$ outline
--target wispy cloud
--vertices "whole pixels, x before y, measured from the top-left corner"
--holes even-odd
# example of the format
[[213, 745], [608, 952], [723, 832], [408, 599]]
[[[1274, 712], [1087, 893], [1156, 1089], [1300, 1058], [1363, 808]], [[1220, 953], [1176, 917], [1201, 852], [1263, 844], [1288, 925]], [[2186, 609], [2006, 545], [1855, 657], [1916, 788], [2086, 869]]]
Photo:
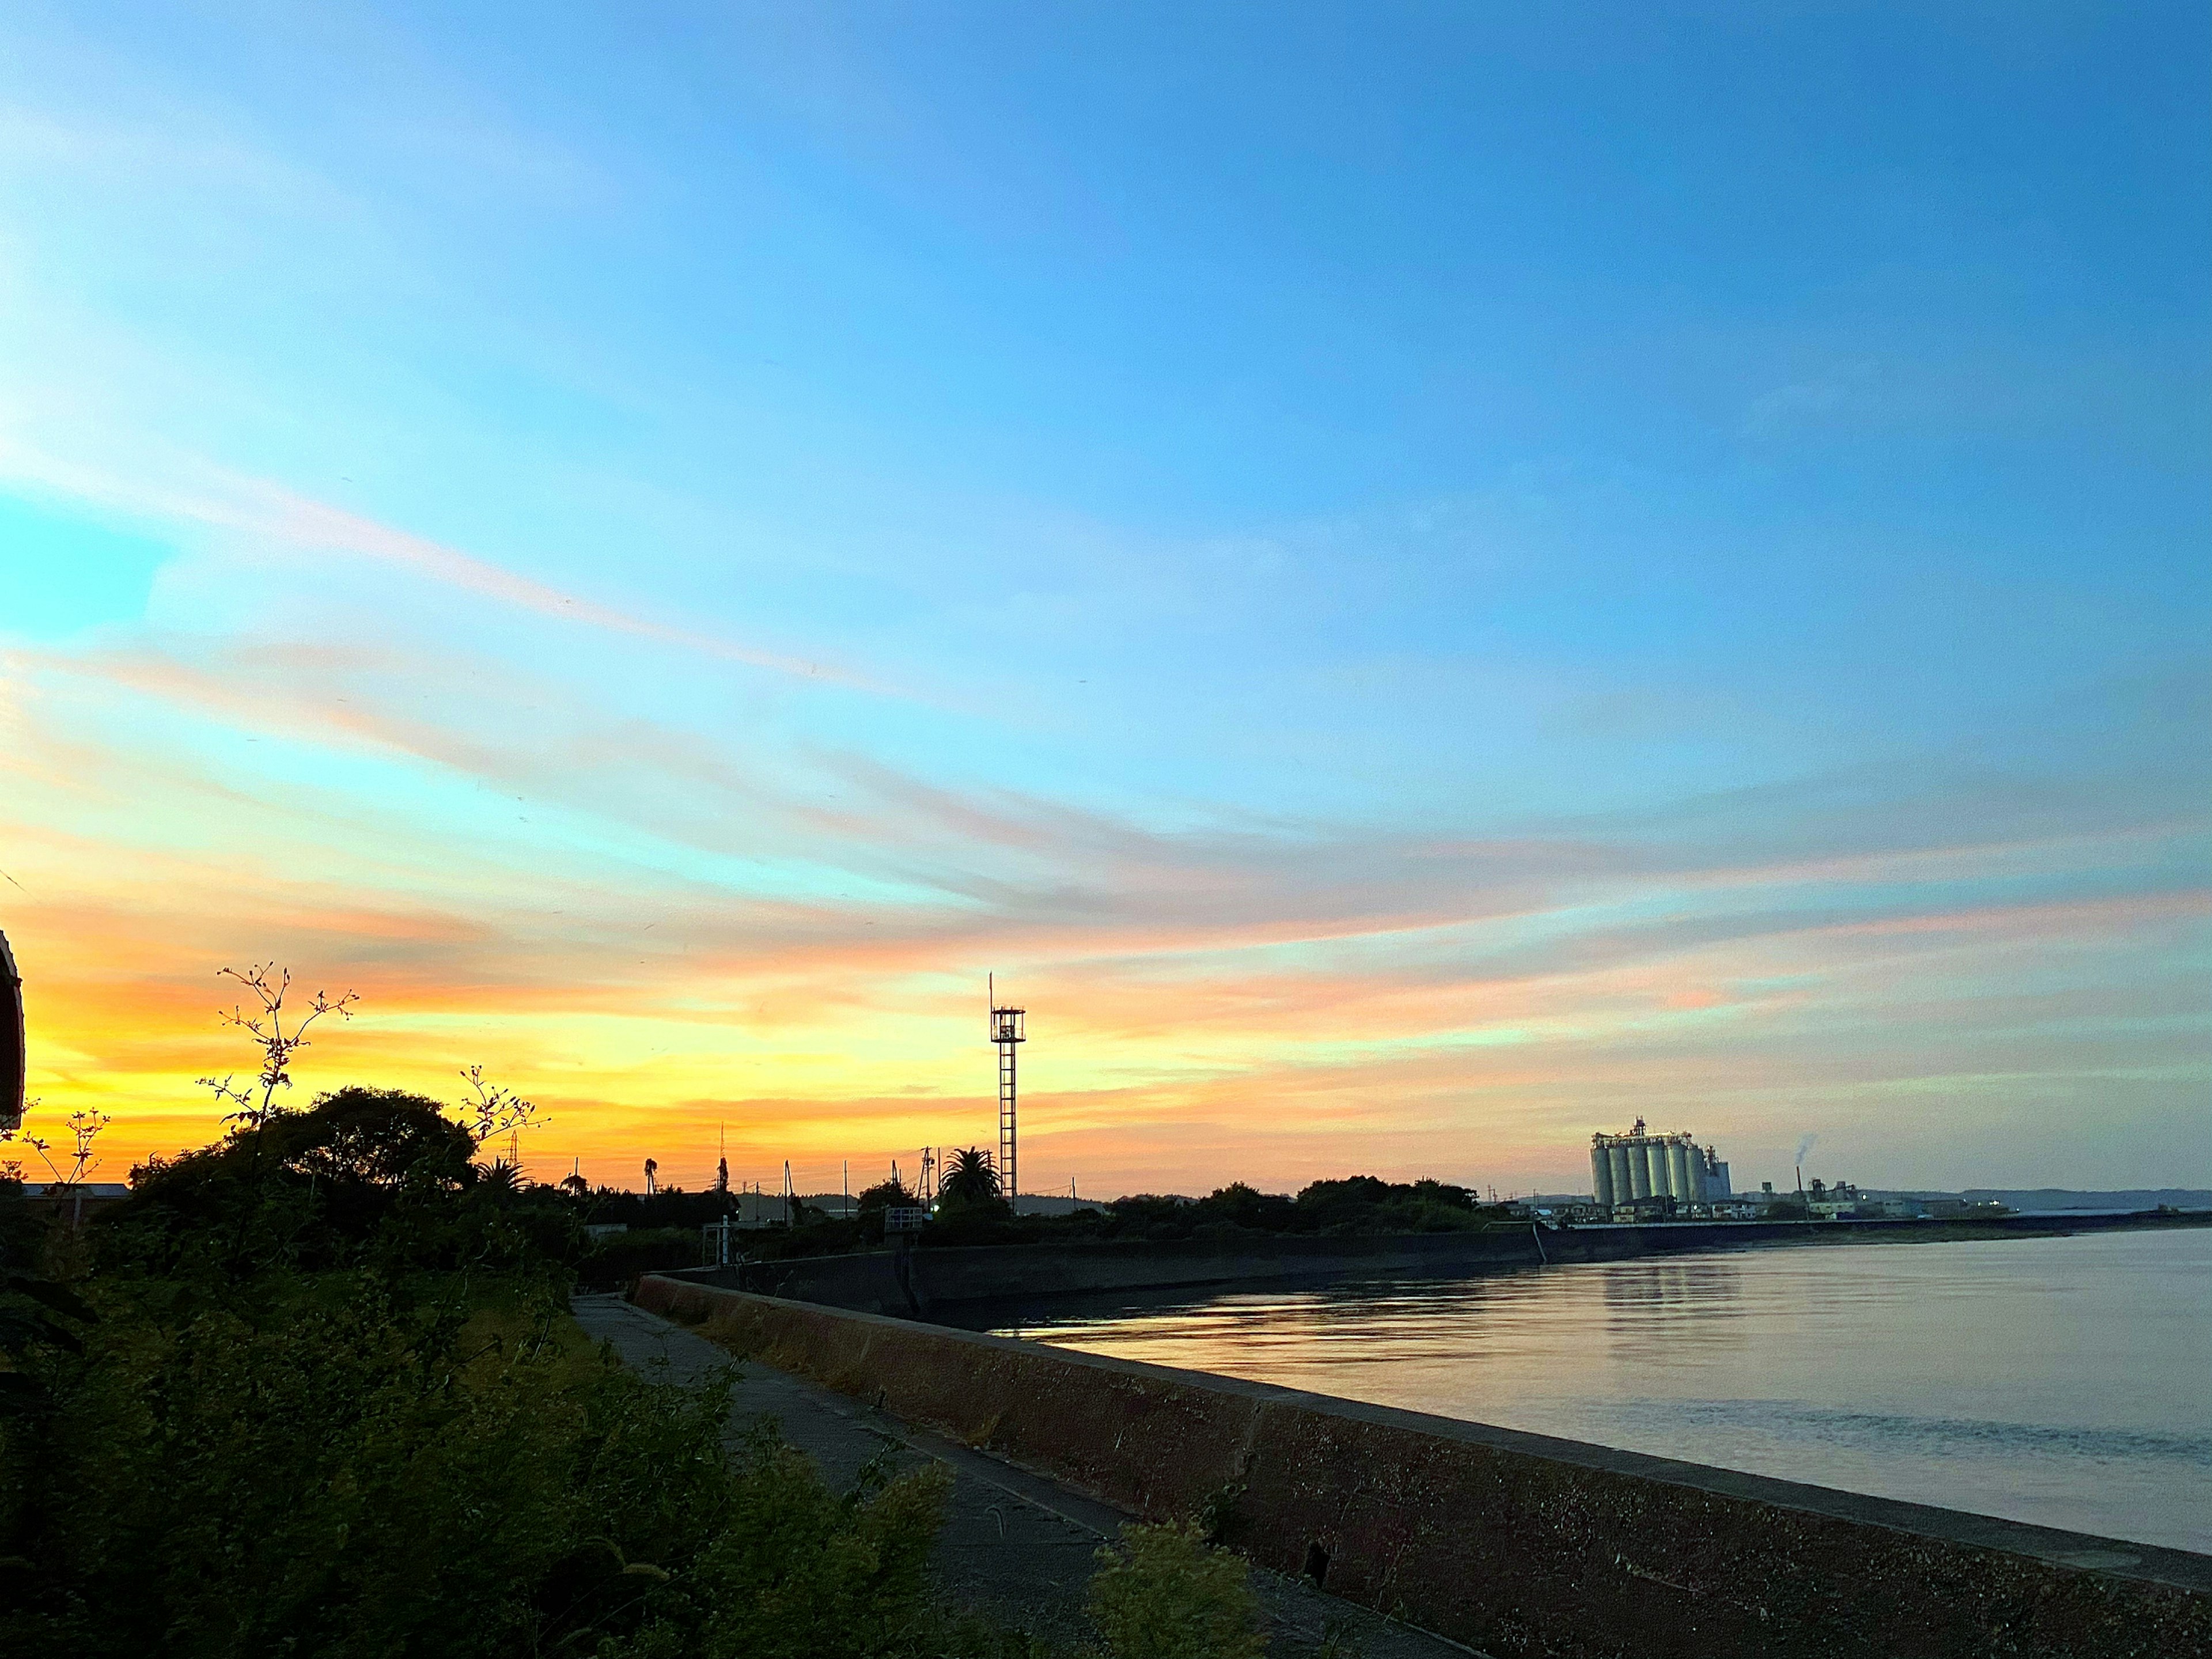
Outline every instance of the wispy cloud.
[[520, 611], [720, 661], [878, 696], [908, 697], [910, 693], [837, 664], [755, 648], [717, 635], [654, 620], [545, 583], [431, 540], [295, 493], [268, 480], [241, 477], [183, 458], [173, 459], [172, 468], [184, 475], [167, 483], [128, 482], [103, 469], [52, 456], [20, 439], [0, 434], [0, 480], [63, 495], [85, 505], [167, 524], [221, 532], [251, 548], [313, 556], [332, 554], [374, 562]]
[[[603, 710], [556, 678], [447, 684], [454, 670], [393, 641], [209, 641], [148, 635], [9, 659], [11, 866], [30, 889], [9, 912], [40, 963], [39, 1047], [52, 1090], [146, 1101], [149, 1146], [206, 1123], [177, 1080], [220, 1061], [207, 987], [222, 961], [274, 952], [364, 991], [374, 1018], [347, 1034], [343, 1067], [433, 1086], [462, 1061], [495, 1058], [560, 1106], [557, 1147], [620, 1163], [717, 1115], [739, 1121], [746, 1154], [888, 1156], [906, 1139], [955, 1138], [980, 1089], [969, 980], [989, 966], [1012, 975], [1040, 1017], [1035, 1155], [1152, 1186], [1201, 1180], [1209, 1148], [1241, 1136], [1253, 1170], [1383, 1158], [1484, 1158], [1563, 1179], [1587, 1122], [1676, 1101], [1713, 1129], [1758, 1121], [1746, 1103], [1814, 1087], [1843, 1113], [1870, 1083], [1991, 1068], [2000, 1029], [2076, 1027], [2072, 1053], [2111, 1071], [2092, 1034], [2130, 1018], [2109, 975], [2132, 975], [2138, 1011], [2154, 1006], [2148, 963], [2203, 934], [2208, 896], [2170, 856], [2207, 830], [2161, 797], [2046, 787], [2035, 814], [1979, 773], [1917, 779], [1903, 799], [1864, 776], [1817, 778], [1651, 811], [1448, 835], [1230, 813], [1170, 828], [1015, 789], [975, 791], [849, 750], [746, 751], [650, 718]], [[2185, 1066], [2189, 1037], [2170, 1024], [2139, 1038], [2135, 1060]], [[2051, 981], [2029, 1015], [2023, 980]]]
[[[2027, 155], [2033, 228], [1962, 220], [1956, 167], [1897, 185], [1816, 167], [1845, 228], [1823, 259], [1731, 204], [1772, 198], [1770, 144], [1662, 241], [1732, 252], [1692, 304], [1647, 256], [1647, 180], [1513, 134], [1610, 118], [1580, 59], [1439, 144], [1383, 144], [1406, 112], [1344, 101], [1340, 46], [1274, 54], [1207, 109], [1132, 37], [999, 29], [904, 41], [811, 15], [710, 20], [679, 57], [639, 55], [619, 20], [510, 40], [443, 15], [433, 30], [343, 9], [270, 22], [195, 15], [152, 33], [82, 15], [0, 23], [0, 492], [55, 559], [33, 624], [0, 612], [0, 917], [32, 965], [35, 1062], [50, 1101], [112, 1103], [126, 1147], [173, 1146], [214, 1127], [184, 1079], [222, 1064], [214, 968], [274, 953], [369, 1000], [307, 1073], [439, 1087], [479, 1059], [548, 1101], [557, 1125], [532, 1155], [678, 1170], [724, 1120], [747, 1158], [860, 1158], [988, 1131], [990, 1077], [975, 985], [995, 969], [1033, 1006], [1033, 1168], [1133, 1187], [1376, 1168], [1565, 1182], [1590, 1127], [1646, 1114], [1719, 1134], [1751, 1175], [1809, 1129], [1861, 1179], [2029, 1181], [2212, 1160], [2203, 1000], [2208, 830], [2201, 471], [2186, 238], [2068, 208], [2065, 157]], [[2102, 59], [2060, 51], [2123, 185], [2159, 173], [2166, 129], [2097, 107]], [[1499, 267], [1496, 228], [1548, 223], [1562, 183], [1626, 228], [1612, 270], [1581, 240], [1536, 237]], [[1377, 155], [1450, 210], [1344, 220], [1340, 161]], [[2050, 327], [2052, 272], [2098, 287], [2100, 329]], [[1161, 99], [1219, 161], [1159, 170]], [[955, 59], [1020, 96], [941, 100]], [[1479, 165], [1486, 143], [1567, 170]], [[1686, 64], [1687, 110], [1728, 105]], [[1661, 140], [1721, 155], [1695, 124]], [[1968, 76], [1961, 110], [2008, 95]]]

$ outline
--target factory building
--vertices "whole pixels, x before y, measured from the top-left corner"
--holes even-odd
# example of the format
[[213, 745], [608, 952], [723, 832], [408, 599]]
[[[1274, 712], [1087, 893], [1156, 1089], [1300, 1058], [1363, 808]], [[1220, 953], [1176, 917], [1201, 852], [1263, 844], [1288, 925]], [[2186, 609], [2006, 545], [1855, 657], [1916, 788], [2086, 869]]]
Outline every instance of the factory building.
[[1731, 1196], [1728, 1164], [1718, 1159], [1713, 1146], [1698, 1147], [1687, 1132], [1650, 1134], [1640, 1117], [1627, 1135], [1597, 1133], [1593, 1136], [1591, 1159], [1593, 1189], [1599, 1209], [1607, 1212], [1647, 1199], [1670, 1198], [1679, 1204], [1705, 1204]]

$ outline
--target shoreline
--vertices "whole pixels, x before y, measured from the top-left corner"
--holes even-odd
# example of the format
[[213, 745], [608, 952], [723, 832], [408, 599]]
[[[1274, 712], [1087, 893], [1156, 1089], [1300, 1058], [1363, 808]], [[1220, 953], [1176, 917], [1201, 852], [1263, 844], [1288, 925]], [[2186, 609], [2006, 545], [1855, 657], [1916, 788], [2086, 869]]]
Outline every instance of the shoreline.
[[1890, 1499], [1224, 1376], [718, 1288], [658, 1274], [641, 1280], [637, 1300], [740, 1355], [813, 1380], [888, 1413], [1152, 1519], [1206, 1513], [1224, 1541], [1265, 1567], [1311, 1577], [1350, 1599], [1497, 1655], [1856, 1656], [1938, 1659], [2032, 1651], [2087, 1659], [2212, 1650], [2212, 1556]]
[[[1796, 1232], [1742, 1240], [1736, 1248], [1767, 1248], [1905, 1245], [2061, 1237], [2106, 1232], [2186, 1231], [2212, 1227], [2212, 1211], [2179, 1212], [2095, 1212], [2027, 1214], [1960, 1220], [1871, 1218], [1865, 1221], [1730, 1224], [1789, 1227]], [[1578, 1227], [1564, 1231], [1591, 1233], [1599, 1228]]]
[[1215, 1374], [2158, 1547], [2212, 1553], [2212, 1424], [2198, 1371], [2212, 1229], [2172, 1234], [2113, 1231], [2020, 1245], [1970, 1239], [1926, 1250], [1723, 1250], [1439, 1277], [1251, 1285], [1043, 1300], [1024, 1305], [948, 1310], [936, 1317], [997, 1335]]
[[2075, 1217], [2019, 1216], [1958, 1221], [1883, 1219], [1797, 1222], [1702, 1222], [1512, 1228], [1462, 1233], [1326, 1236], [1236, 1235], [1169, 1241], [1079, 1241], [1030, 1244], [918, 1247], [665, 1271], [672, 1279], [875, 1314], [935, 1320], [975, 1328], [975, 1311], [988, 1304], [1011, 1308], [1104, 1294], [1232, 1288], [1240, 1285], [1370, 1278], [1460, 1276], [1504, 1267], [1763, 1248], [1999, 1241], [2079, 1235], [2085, 1232], [2193, 1231], [2212, 1226], [2212, 1212], [2154, 1212]]

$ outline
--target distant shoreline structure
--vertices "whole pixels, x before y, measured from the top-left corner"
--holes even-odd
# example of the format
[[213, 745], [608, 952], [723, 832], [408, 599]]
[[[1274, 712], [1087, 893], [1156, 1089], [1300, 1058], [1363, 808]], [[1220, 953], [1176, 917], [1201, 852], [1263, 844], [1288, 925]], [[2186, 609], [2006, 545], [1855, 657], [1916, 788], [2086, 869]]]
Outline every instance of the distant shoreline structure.
[[[1936, 1189], [1931, 1188], [1881, 1188], [1869, 1187], [1856, 1189], [1866, 1199], [1886, 1200], [1932, 1201], [1955, 1200], [1972, 1204], [1997, 1202], [2021, 1214], [2133, 1213], [2165, 1206], [2185, 1210], [2212, 1210], [2212, 1188], [2171, 1188], [2094, 1190], [2054, 1188]], [[1589, 1193], [1547, 1192], [1532, 1194], [1517, 1202], [1553, 1206], [1593, 1202]]]

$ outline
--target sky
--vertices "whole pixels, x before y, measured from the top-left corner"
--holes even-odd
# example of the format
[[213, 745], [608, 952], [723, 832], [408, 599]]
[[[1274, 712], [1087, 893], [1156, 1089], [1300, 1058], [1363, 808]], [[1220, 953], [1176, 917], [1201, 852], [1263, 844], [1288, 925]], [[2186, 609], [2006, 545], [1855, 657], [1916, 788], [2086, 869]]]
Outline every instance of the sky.
[[24, 969], [34, 1129], [88, 1105], [110, 1114], [97, 1180], [220, 1132], [204, 1075], [251, 1071], [217, 969], [270, 959], [359, 1006], [315, 1028], [291, 1098], [358, 1081], [457, 1097], [468, 1065], [536, 1099], [532, 1171], [704, 1185], [724, 1145], [735, 1178], [824, 1190], [995, 1133], [984, 980], [1024, 1006], [1022, 1187], [1091, 1195], [1426, 1174], [1508, 1192], [1587, 1187], [1589, 1136], [1643, 1119], [1714, 1142], [1741, 1185], [1805, 1172], [1903, 1188], [2212, 1186], [2212, 15], [2197, 4], [1179, 5], [46, 6], [0, 15], [0, 921]]

